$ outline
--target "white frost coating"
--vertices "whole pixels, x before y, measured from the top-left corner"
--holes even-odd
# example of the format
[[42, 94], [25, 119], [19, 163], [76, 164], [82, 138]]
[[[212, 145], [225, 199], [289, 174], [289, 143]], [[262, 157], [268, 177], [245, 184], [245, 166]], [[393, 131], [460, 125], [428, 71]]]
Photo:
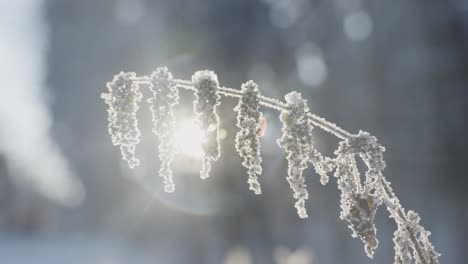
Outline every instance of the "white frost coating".
[[[281, 111], [280, 118], [283, 124], [282, 137], [277, 141], [287, 154], [288, 166], [288, 182], [294, 192], [295, 206], [301, 219], [307, 217], [305, 202], [309, 197], [302, 173], [307, 167], [307, 162], [311, 162], [320, 176], [322, 185], [329, 181], [328, 173], [334, 170], [334, 174], [341, 192], [341, 209], [340, 218], [347, 221], [354, 237], [358, 237], [364, 242], [367, 255], [372, 258], [378, 243], [374, 221], [376, 212], [380, 204], [384, 204], [399, 228], [395, 233], [395, 263], [438, 264], [438, 254], [428, 239], [430, 233], [419, 225], [420, 217], [412, 211], [406, 213], [392, 189], [389, 182], [383, 177], [383, 171], [386, 165], [383, 159], [384, 147], [379, 144], [374, 136], [362, 131], [354, 135], [325, 120], [309, 112], [306, 102], [299, 93], [293, 92], [286, 95], [286, 103], [259, 95], [258, 88], [253, 82], [246, 83], [241, 90], [219, 86], [216, 75], [209, 71], [196, 72], [191, 81], [173, 79], [167, 69], [161, 68], [151, 77], [135, 77], [132, 73], [126, 74], [122, 73], [115, 77], [113, 82], [108, 85], [110, 92], [102, 96], [110, 106], [109, 128], [114, 144], [121, 145], [128, 142], [136, 144], [139, 138], [136, 122], [127, 122], [129, 118], [135, 118], [134, 113], [139, 108], [136, 104], [141, 98], [141, 94], [134, 88], [135, 83], [150, 85], [150, 89], [154, 92], [154, 87], [170, 87], [162, 92], [158, 90], [154, 98], [158, 98], [158, 93], [169, 93], [165, 98], [159, 97], [158, 107], [156, 120], [157, 134], [169, 133], [172, 128], [172, 106], [177, 103], [176, 89], [180, 88], [194, 90], [196, 97], [194, 107], [200, 127], [204, 130], [206, 140], [203, 145], [204, 157], [201, 178], [207, 178], [212, 161], [219, 158], [219, 139], [218, 135], [219, 119], [216, 113], [216, 106], [220, 104], [220, 95], [240, 98], [239, 104], [235, 109], [238, 113], [238, 125], [241, 129], [236, 138], [236, 148], [244, 159], [243, 165], [249, 169], [249, 187], [257, 193], [261, 192], [257, 177], [261, 172], [260, 148], [258, 142], [258, 132], [261, 115], [257, 106], [261, 105]], [[334, 158], [324, 157], [313, 147], [312, 134], [313, 124], [343, 140], [336, 151]], [[170, 139], [160, 145], [160, 154], [167, 190], [173, 191], [172, 172], [168, 173], [174, 149]], [[361, 177], [356, 164], [356, 157], [361, 158], [367, 167], [365, 181], [361, 184]], [[126, 102], [131, 107], [122, 107], [122, 102]], [[115, 93], [115, 88], [121, 93]], [[121, 125], [123, 117], [125, 122]]]
[[[397, 222], [398, 228], [394, 235], [395, 235], [393, 240], [395, 244], [395, 255], [394, 264], [411, 264], [414, 260], [416, 263], [439, 264], [438, 258], [440, 254], [436, 252], [434, 247], [431, 243], [428, 238], [431, 233], [419, 225], [420, 219], [418, 214], [410, 210], [407, 214], [406, 220], [400, 218]], [[414, 247], [416, 242], [418, 247]], [[410, 254], [412, 250], [414, 254]]]
[[[404, 210], [389, 184], [383, 176], [383, 171], [386, 165], [383, 159], [383, 152], [385, 148], [378, 143], [376, 138], [366, 132], [360, 131], [359, 133], [342, 142], [335, 153], [337, 157], [335, 161], [336, 169], [335, 175], [338, 179], [338, 186], [341, 191], [341, 205], [342, 211], [340, 217], [349, 222], [349, 226], [353, 231], [353, 236], [359, 236], [365, 244], [365, 250], [369, 257], [373, 256], [374, 251], [378, 244], [374, 222], [375, 212], [383, 201], [398, 227], [394, 238], [395, 248], [395, 264], [406, 264], [410, 263], [425, 264], [437, 264], [440, 254], [435, 251], [427, 236], [431, 234], [419, 225], [419, 216], [411, 210], [405, 215]], [[360, 176], [357, 170], [355, 158], [356, 154], [362, 159], [368, 168], [363, 186], [360, 181]]]
[[364, 187], [365, 191], [374, 193], [376, 191], [381, 191], [379, 179], [383, 176], [383, 171], [387, 165], [383, 159], [383, 152], [385, 151], [385, 147], [381, 146], [377, 141], [376, 137], [372, 136], [367, 132], [360, 131], [357, 135], [352, 136], [348, 141], [348, 144], [343, 146], [349, 148], [345, 151], [347, 151], [351, 154], [359, 154], [365, 163], [368, 168], [366, 174], [366, 178]]
[[[426, 231], [420, 224], [419, 226], [420, 218], [416, 212], [409, 210], [407, 214], [408, 229], [410, 229], [412, 234], [414, 234], [415, 238], [419, 244], [419, 248], [421, 249], [421, 257], [416, 253], [416, 258], [418, 262], [424, 262], [432, 264], [439, 264], [438, 258], [440, 254], [436, 252], [434, 247], [428, 238], [432, 232]], [[412, 249], [417, 250], [414, 246], [414, 244]]]
[[296, 105], [299, 104], [303, 103], [304, 99], [302, 97], [301, 93], [293, 91], [285, 95], [285, 99], [288, 104]]
[[258, 177], [262, 172], [260, 152], [260, 135], [262, 114], [259, 109], [259, 93], [258, 86], [252, 80], [242, 85], [242, 89], [243, 95], [238, 105], [233, 109], [238, 112], [237, 121], [237, 125], [240, 129], [236, 136], [236, 149], [240, 155], [244, 160], [242, 165], [247, 168], [249, 177], [248, 181], [250, 190], [254, 191], [255, 194], [261, 194], [261, 189], [260, 184], [258, 181]]
[[291, 188], [294, 192], [294, 198], [297, 199], [295, 204], [298, 214], [301, 218], [306, 218], [308, 217], [305, 206], [305, 202], [308, 198], [308, 193], [303, 175], [303, 171], [307, 168], [307, 163], [309, 160], [308, 152], [311, 145], [311, 137], [312, 125], [308, 122], [307, 115], [309, 110], [305, 101], [298, 92], [293, 92], [286, 95], [285, 98], [291, 111], [281, 111], [280, 119], [283, 124], [282, 133], [282, 137], [278, 140], [278, 144], [284, 149], [287, 155], [288, 165], [288, 175], [287, 179]]
[[219, 130], [219, 118], [216, 112], [216, 108], [220, 103], [220, 95], [218, 94], [219, 86], [218, 80], [216, 75], [214, 72], [205, 70], [196, 72], [192, 77], [192, 82], [195, 88], [195, 94], [196, 98], [194, 102], [194, 110], [197, 116], [198, 123], [205, 134], [205, 140], [202, 144], [204, 154], [200, 176], [203, 180], [209, 177], [209, 173], [211, 169], [211, 162], [217, 160], [220, 155]]
[[358, 154], [364, 155], [369, 149], [366, 145], [368, 141], [356, 139], [360, 136], [356, 136], [350, 139], [340, 142], [339, 147], [335, 152], [337, 156], [335, 162], [336, 167], [335, 176], [337, 179], [338, 187], [341, 191], [341, 209], [340, 218], [349, 222], [349, 227], [353, 232], [353, 237], [359, 237], [365, 244], [365, 250], [368, 256], [372, 258], [375, 250], [378, 245], [378, 241], [376, 237], [376, 229], [374, 223], [375, 214], [381, 202], [379, 198], [367, 188], [361, 186], [360, 176], [356, 166], [355, 155]]
[[411, 247], [411, 243], [410, 234], [407, 229], [401, 226], [399, 226], [397, 230], [394, 232], [394, 236], [393, 240], [395, 245], [394, 246], [395, 254], [394, 259], [394, 263], [397, 264], [411, 264], [413, 263], [413, 259]]
[[[309, 133], [307, 134], [305, 142], [310, 142], [306, 146], [309, 161], [314, 165], [315, 172], [321, 176], [320, 181], [322, 185], [328, 184], [329, 178], [328, 174], [333, 168], [333, 163], [331, 159], [325, 158], [317, 151], [313, 145], [313, 141], [311, 131], [313, 127], [313, 122], [310, 114], [308, 109], [305, 117], [304, 115], [304, 124], [309, 128]], [[301, 94], [297, 92], [293, 91], [293, 92], [286, 94], [285, 97], [286, 102], [291, 105], [299, 105], [304, 102], [305, 106], [307, 101], [303, 99]]]
[[308, 193], [306, 189], [305, 179], [302, 174], [304, 170], [308, 167], [307, 163], [310, 162], [314, 165], [316, 171], [321, 177], [321, 183], [326, 184], [329, 179], [327, 173], [333, 169], [333, 161], [330, 159], [324, 159], [322, 155], [317, 151], [313, 145], [313, 139], [312, 132], [313, 126], [306, 100], [302, 98], [301, 94], [297, 92], [292, 92], [284, 96], [288, 105], [289, 110], [282, 110], [280, 118], [283, 124], [282, 132], [283, 134], [278, 143], [287, 153], [288, 167], [288, 175], [287, 179], [294, 192], [294, 196], [297, 200], [295, 205], [301, 218], [307, 218], [307, 213], [305, 207], [305, 202], [308, 198]]
[[173, 107], [178, 104], [179, 100], [178, 90], [172, 81], [173, 77], [166, 67], [160, 67], [150, 77], [149, 89], [152, 91], [152, 98], [147, 100], [150, 105], [150, 109], [152, 113], [153, 127], [153, 132], [157, 135], [159, 142], [159, 158], [161, 161], [159, 172], [159, 176], [164, 179], [164, 188], [165, 192], [174, 192], [175, 188], [175, 185], [173, 181], [173, 173], [171, 167], [173, 161], [176, 153], [176, 141], [175, 137], [176, 133], [176, 122], [174, 114]]
[[138, 128], [138, 122], [136, 117], [136, 113], [138, 109], [138, 103], [142, 100], [142, 95], [137, 85], [131, 80], [135, 77], [135, 73], [131, 72], [127, 73], [121, 72], [115, 76], [112, 82], [107, 83], [108, 93], [103, 93], [101, 96], [109, 107], [108, 112], [108, 119], [109, 123], [108, 128], [114, 145], [120, 146], [121, 153], [124, 160], [128, 162], [130, 168], [136, 167], [139, 163], [139, 160], [135, 158], [135, 148], [140, 140], [140, 132]]

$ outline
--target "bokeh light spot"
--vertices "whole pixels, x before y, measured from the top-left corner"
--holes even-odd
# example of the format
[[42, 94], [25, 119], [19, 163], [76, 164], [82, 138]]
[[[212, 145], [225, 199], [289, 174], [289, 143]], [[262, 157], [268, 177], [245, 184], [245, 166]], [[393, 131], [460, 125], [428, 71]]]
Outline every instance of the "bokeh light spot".
[[364, 11], [357, 11], [359, 12], [354, 12], [346, 16], [344, 22], [344, 31], [346, 35], [350, 40], [355, 41], [360, 41], [364, 40], [369, 37], [372, 32], [373, 26], [372, 20], [368, 13]]

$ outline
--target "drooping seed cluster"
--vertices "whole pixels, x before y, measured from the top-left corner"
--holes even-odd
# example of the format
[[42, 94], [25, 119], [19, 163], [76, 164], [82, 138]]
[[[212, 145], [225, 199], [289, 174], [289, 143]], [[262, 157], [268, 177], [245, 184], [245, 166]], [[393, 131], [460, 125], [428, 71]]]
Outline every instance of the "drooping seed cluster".
[[282, 136], [278, 141], [279, 146], [283, 148], [286, 153], [286, 157], [288, 161], [288, 175], [287, 180], [289, 183], [290, 187], [294, 192], [294, 198], [297, 200], [295, 204], [298, 214], [302, 218], [308, 217], [304, 202], [310, 197], [306, 188], [305, 179], [302, 172], [308, 167], [309, 156], [312, 144], [312, 132], [313, 126], [308, 120], [307, 114], [309, 113], [309, 109], [306, 103], [306, 100], [302, 98], [301, 94], [296, 92], [291, 92], [285, 96], [285, 98], [290, 110], [281, 112], [280, 119], [283, 124], [282, 131]]
[[[338, 179], [338, 186], [341, 191], [341, 205], [342, 211], [340, 217], [349, 222], [349, 226], [353, 232], [353, 236], [358, 236], [365, 244], [365, 251], [371, 258], [378, 244], [374, 219], [377, 208], [384, 203], [398, 227], [394, 237], [395, 249], [395, 264], [421, 263], [426, 264], [437, 264], [439, 255], [427, 237], [431, 234], [419, 225], [420, 218], [415, 212], [410, 211], [406, 214], [390, 185], [383, 176], [383, 171], [386, 165], [383, 159], [385, 148], [378, 143], [376, 138], [366, 132], [360, 131], [359, 133], [340, 143], [335, 161], [336, 168], [335, 175]], [[360, 183], [360, 176], [356, 166], [355, 156], [360, 157], [367, 166], [366, 177], [364, 184]]]
[[[236, 148], [243, 160], [242, 165], [247, 168], [249, 187], [256, 195], [261, 193], [258, 177], [262, 172], [260, 150], [260, 135], [262, 116], [260, 105], [281, 111], [282, 135], [278, 142], [279, 146], [284, 149], [288, 163], [288, 172], [287, 181], [294, 192], [295, 204], [298, 214], [302, 219], [307, 217], [305, 202], [309, 196], [303, 174], [311, 161], [323, 185], [329, 181], [328, 173], [334, 172], [341, 195], [341, 209], [340, 218], [347, 221], [354, 237], [358, 237], [364, 242], [367, 255], [372, 258], [374, 252], [378, 245], [374, 220], [378, 207], [384, 204], [399, 228], [394, 234], [395, 252], [395, 264], [438, 264], [439, 255], [427, 237], [431, 234], [419, 225], [420, 218], [413, 210], [406, 213], [383, 174], [386, 165], [383, 159], [385, 148], [378, 143], [376, 138], [362, 131], [354, 135], [325, 120], [310, 113], [306, 100], [298, 92], [291, 92], [285, 96], [286, 104], [277, 100], [261, 96], [257, 85], [251, 81], [243, 84], [241, 90], [220, 87], [216, 75], [210, 71], [198, 71], [192, 77], [192, 81], [175, 80], [166, 68], [159, 68], [150, 76], [137, 78], [134, 73], [119, 73], [107, 85], [109, 92], [101, 95], [108, 107], [109, 132], [114, 145], [120, 146], [123, 158], [133, 167], [139, 164], [135, 156], [135, 145], [140, 141], [140, 133], [137, 126], [136, 114], [142, 95], [138, 88], [138, 84], [147, 84], [153, 96], [148, 100], [153, 117], [153, 131], [159, 138], [159, 156], [161, 163], [159, 174], [164, 180], [164, 190], [169, 193], [174, 191], [173, 175], [171, 165], [176, 154], [177, 145], [174, 138], [176, 127], [173, 107], [179, 102], [178, 88], [195, 90], [194, 108], [199, 126], [204, 132], [202, 168], [200, 174], [203, 179], [209, 176], [212, 161], [218, 160], [220, 154], [219, 125], [220, 121], [215, 109], [220, 103], [220, 94], [239, 98], [239, 103], [234, 109], [237, 113], [237, 125], [240, 129], [236, 136]], [[325, 157], [314, 147], [312, 132], [314, 124], [342, 139], [333, 158]], [[356, 157], [361, 159], [367, 167], [363, 183], [357, 165]]]
[[237, 125], [240, 129], [236, 136], [236, 149], [244, 161], [243, 161], [242, 165], [247, 168], [249, 177], [248, 181], [250, 190], [254, 191], [255, 194], [261, 194], [261, 188], [257, 177], [262, 173], [262, 169], [261, 165], [262, 159], [260, 155], [260, 135], [262, 115], [259, 109], [259, 90], [257, 85], [252, 80], [242, 85], [242, 92], [243, 94], [238, 105], [233, 109], [238, 113], [237, 118]]
[[123, 159], [126, 160], [131, 169], [139, 164], [139, 160], [135, 158], [135, 148], [140, 140], [140, 132], [138, 128], [138, 121], [136, 115], [136, 113], [139, 107], [138, 104], [142, 99], [142, 95], [137, 84], [131, 80], [136, 77], [135, 73], [131, 72], [126, 73], [122, 72], [115, 76], [112, 82], [107, 83], [108, 92], [101, 95], [108, 107], [108, 129], [112, 139], [112, 144], [120, 146], [120, 148]]
[[209, 177], [209, 173], [211, 169], [211, 162], [217, 160], [220, 155], [219, 130], [219, 118], [216, 112], [216, 108], [220, 103], [220, 95], [218, 94], [219, 86], [218, 80], [216, 75], [214, 72], [205, 70], [196, 72], [192, 77], [192, 82], [195, 89], [195, 94], [196, 98], [194, 102], [194, 109], [197, 116], [197, 120], [200, 127], [205, 132], [205, 137], [202, 146], [204, 154], [200, 176], [203, 180]]
[[164, 190], [167, 192], [173, 192], [175, 189], [175, 185], [173, 179], [173, 173], [171, 167], [173, 161], [176, 153], [176, 141], [175, 137], [176, 127], [176, 121], [173, 108], [179, 101], [179, 96], [177, 86], [172, 82], [173, 77], [166, 67], [162, 67], [157, 69], [150, 77], [149, 88], [152, 93], [152, 98], [148, 99], [148, 103], [150, 104], [150, 109], [152, 113], [153, 131], [157, 136], [159, 140], [159, 158], [161, 163], [158, 175], [164, 179]]
[[[356, 136], [344, 141], [340, 142], [339, 148], [335, 151], [336, 157], [336, 168], [334, 176], [337, 177], [338, 187], [341, 191], [341, 207], [342, 211], [340, 215], [341, 219], [348, 221], [350, 229], [353, 231], [353, 237], [360, 237], [365, 244], [365, 250], [368, 256], [372, 257], [378, 245], [378, 241], [376, 237], [376, 229], [374, 223], [374, 219], [377, 208], [381, 204], [381, 200], [368, 188], [362, 186], [359, 172], [356, 165], [355, 155], [360, 155], [364, 160], [371, 147], [368, 143], [378, 144], [371, 140], [362, 139], [369, 134], [361, 133]], [[365, 163], [366, 165], [375, 164], [374, 160]]]

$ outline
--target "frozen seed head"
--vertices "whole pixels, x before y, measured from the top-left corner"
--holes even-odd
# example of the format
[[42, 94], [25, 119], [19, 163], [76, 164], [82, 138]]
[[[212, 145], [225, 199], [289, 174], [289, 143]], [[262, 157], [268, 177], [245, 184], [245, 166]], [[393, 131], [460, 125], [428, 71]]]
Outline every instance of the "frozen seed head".
[[101, 95], [105, 102], [109, 106], [108, 113], [108, 128], [114, 145], [120, 145], [120, 147], [123, 159], [126, 160], [131, 168], [136, 166], [140, 163], [135, 157], [135, 146], [140, 142], [140, 132], [138, 128], [138, 122], [136, 117], [136, 113], [139, 107], [138, 104], [141, 101], [142, 95], [137, 84], [133, 83], [133, 78], [135, 78], [135, 73], [131, 72], [127, 73], [121, 72], [118, 75], [114, 76], [113, 80], [107, 84], [108, 92]]
[[296, 105], [297, 104], [302, 103], [304, 102], [304, 98], [303, 100], [301, 93], [294, 91], [285, 95], [285, 99], [288, 104]]
[[242, 165], [247, 168], [249, 177], [248, 181], [250, 190], [254, 191], [255, 194], [261, 194], [261, 189], [258, 177], [262, 172], [260, 150], [260, 132], [262, 124], [262, 114], [259, 109], [259, 93], [258, 86], [252, 80], [242, 85], [243, 94], [234, 110], [238, 112], [237, 119], [237, 125], [240, 129], [236, 135], [236, 149], [243, 160]]
[[303, 175], [304, 170], [308, 167], [307, 164], [310, 160], [310, 155], [313, 149], [312, 146], [311, 133], [312, 127], [308, 119], [307, 115], [309, 111], [306, 102], [298, 92], [292, 92], [284, 96], [291, 110], [284, 110], [281, 112], [280, 119], [283, 123], [282, 132], [282, 136], [278, 142], [279, 146], [283, 148], [286, 153], [286, 157], [288, 161], [288, 173], [287, 180], [294, 193], [294, 198], [297, 199], [295, 204], [299, 217], [306, 218], [307, 214], [304, 201], [308, 199], [308, 192], [306, 188], [305, 179]]
[[195, 94], [194, 109], [197, 116], [197, 120], [200, 127], [205, 134], [205, 140], [202, 144], [204, 155], [200, 177], [203, 179], [209, 177], [209, 173], [211, 169], [211, 162], [218, 159], [220, 155], [219, 130], [219, 118], [216, 112], [216, 107], [220, 104], [219, 85], [216, 74], [211, 71], [205, 70], [196, 72], [192, 77], [192, 82], [195, 88]]
[[219, 86], [219, 84], [217, 76], [213, 71], [205, 70], [201, 70], [203, 71], [196, 71], [192, 77], [192, 83], [196, 86], [201, 87], [205, 87], [208, 89], [217, 89]]
[[258, 86], [256, 83], [251, 80], [242, 85], [241, 90], [245, 93], [252, 93], [258, 95], [259, 91]]
[[173, 77], [166, 67], [162, 67], [157, 69], [150, 77], [149, 87], [152, 93], [152, 97], [148, 101], [152, 113], [153, 131], [158, 138], [159, 142], [158, 150], [161, 163], [158, 175], [164, 179], [164, 188], [165, 192], [174, 192], [175, 186], [173, 179], [173, 175], [171, 166], [177, 151], [176, 141], [175, 137], [176, 133], [176, 122], [174, 114], [173, 107], [178, 104], [179, 98], [178, 89], [172, 81]]

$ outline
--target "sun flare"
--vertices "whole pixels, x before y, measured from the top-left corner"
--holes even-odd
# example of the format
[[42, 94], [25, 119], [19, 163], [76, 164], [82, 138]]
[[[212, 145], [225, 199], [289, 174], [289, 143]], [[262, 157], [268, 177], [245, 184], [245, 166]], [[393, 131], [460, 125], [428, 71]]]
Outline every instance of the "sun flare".
[[202, 143], [204, 140], [204, 134], [202, 130], [196, 124], [194, 120], [185, 120], [180, 124], [176, 130], [175, 138], [181, 154], [185, 155], [190, 157], [199, 159], [203, 157]]

